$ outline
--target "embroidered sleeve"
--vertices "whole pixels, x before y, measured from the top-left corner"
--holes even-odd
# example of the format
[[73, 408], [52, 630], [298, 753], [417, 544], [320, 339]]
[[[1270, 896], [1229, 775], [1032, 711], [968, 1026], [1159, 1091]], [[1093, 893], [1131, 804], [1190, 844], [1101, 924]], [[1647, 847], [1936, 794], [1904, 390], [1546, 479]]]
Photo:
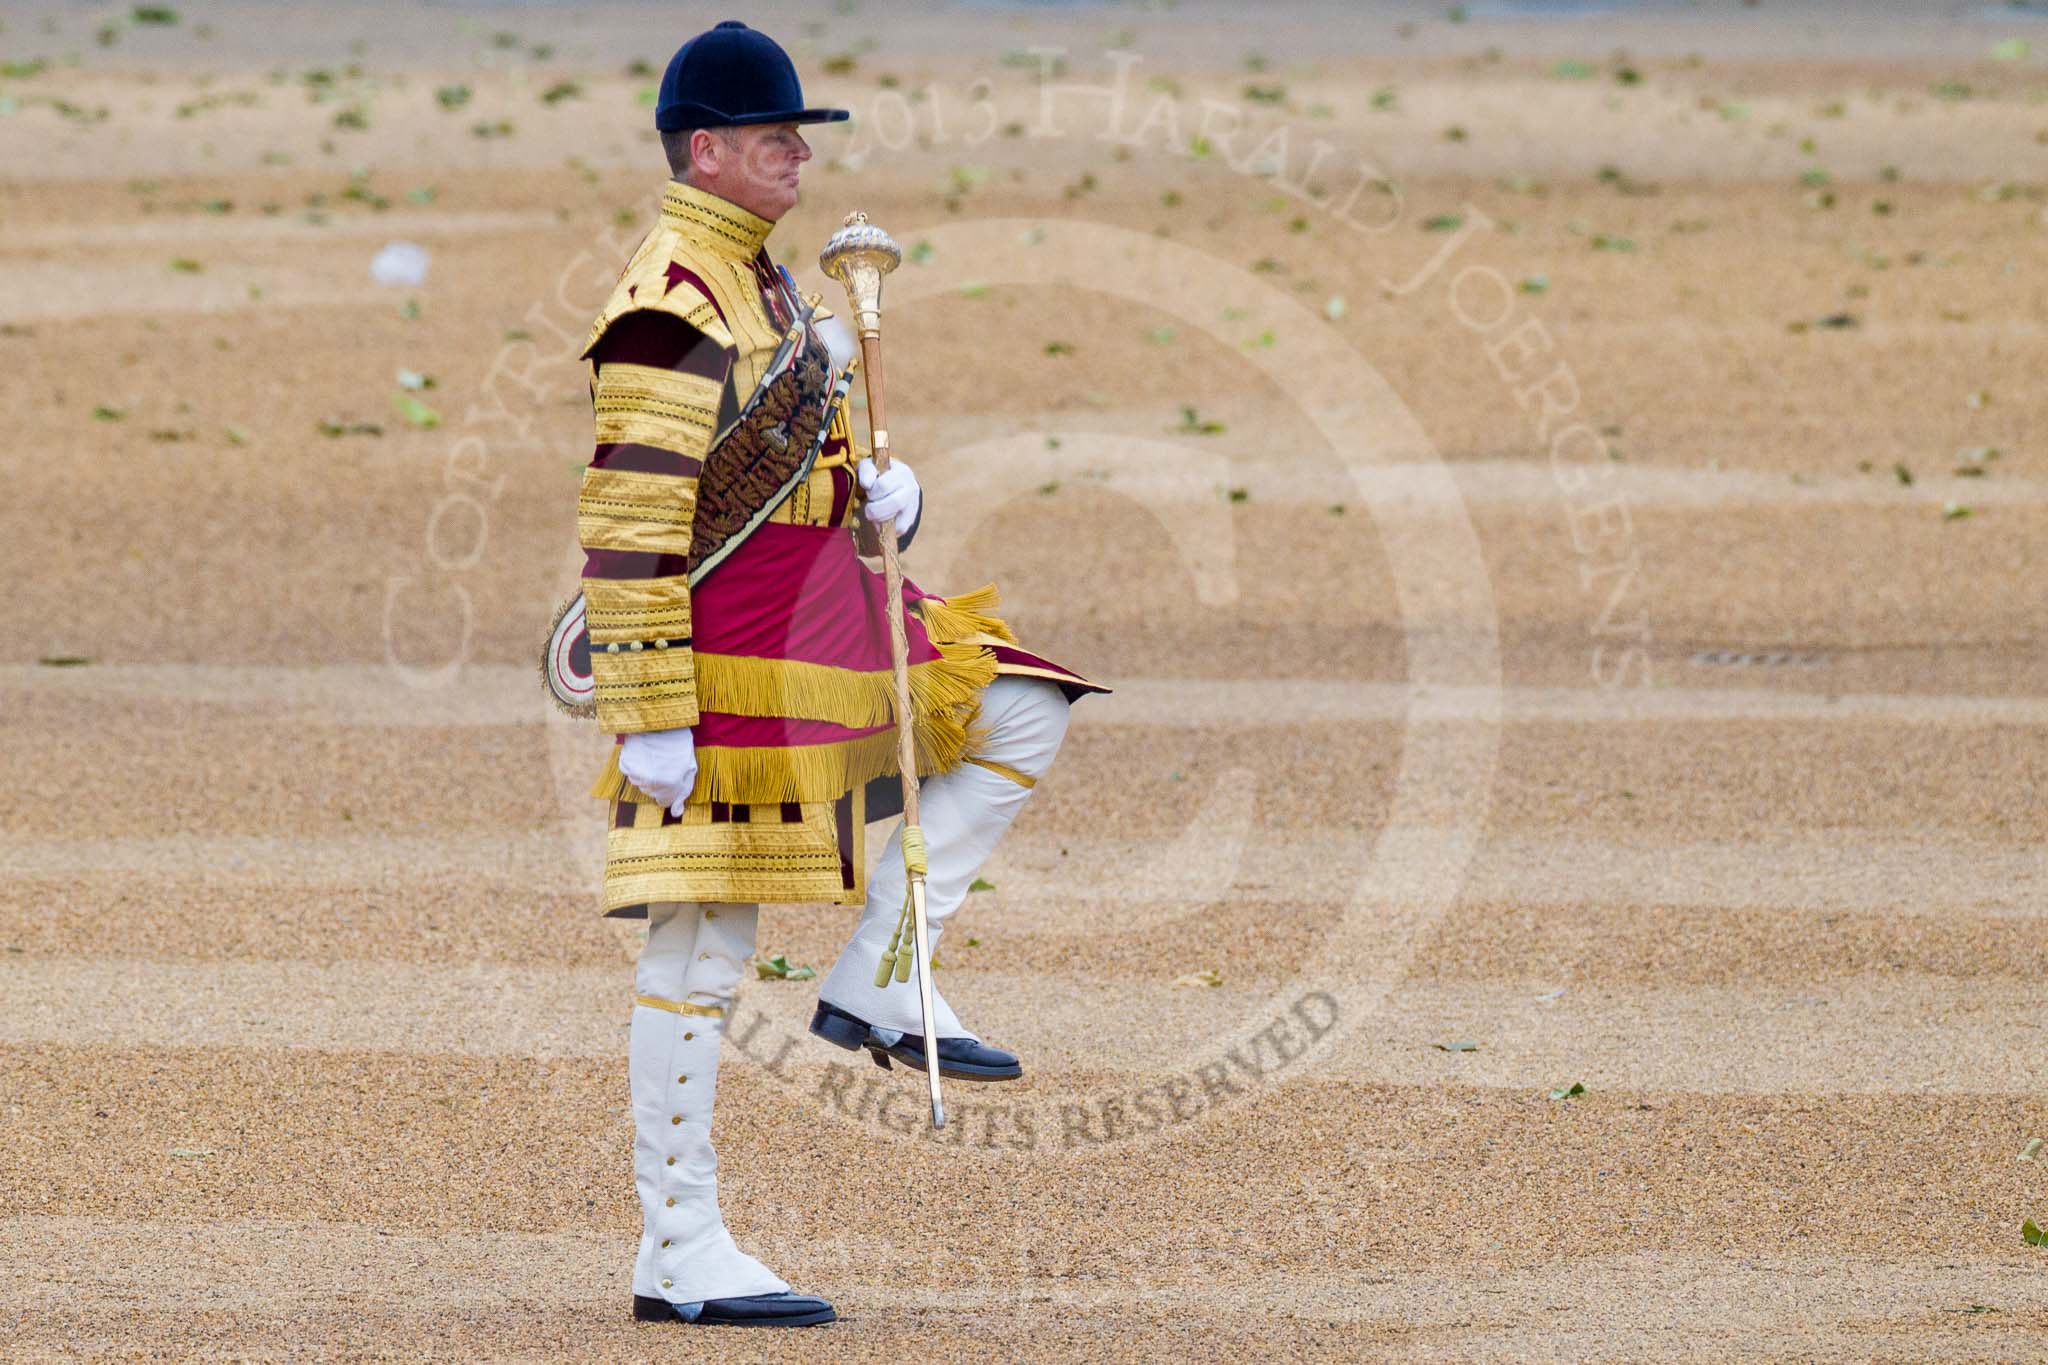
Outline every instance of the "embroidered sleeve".
[[719, 341], [670, 314], [644, 310], [625, 314], [610, 325], [592, 352], [595, 449], [578, 497], [578, 535], [586, 557], [583, 577], [599, 725], [622, 734], [690, 726], [698, 721], [687, 566], [701, 464], [716, 428], [732, 355]]

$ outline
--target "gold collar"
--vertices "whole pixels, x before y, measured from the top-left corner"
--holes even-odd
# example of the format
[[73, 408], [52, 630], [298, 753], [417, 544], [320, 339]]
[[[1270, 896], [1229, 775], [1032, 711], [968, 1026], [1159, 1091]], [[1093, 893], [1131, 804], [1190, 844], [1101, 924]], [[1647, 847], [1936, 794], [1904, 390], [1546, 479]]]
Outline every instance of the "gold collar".
[[673, 179], [665, 185], [660, 208], [661, 223], [709, 249], [717, 255], [737, 263], [750, 262], [761, 250], [774, 225], [728, 200]]

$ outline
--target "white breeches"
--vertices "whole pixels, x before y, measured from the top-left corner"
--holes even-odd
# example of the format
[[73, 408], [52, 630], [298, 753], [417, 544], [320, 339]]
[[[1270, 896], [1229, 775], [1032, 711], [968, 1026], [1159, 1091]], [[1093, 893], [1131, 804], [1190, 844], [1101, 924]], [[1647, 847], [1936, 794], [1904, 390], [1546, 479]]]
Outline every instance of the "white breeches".
[[[629, 1046], [636, 1182], [643, 1210], [643, 1232], [633, 1278], [633, 1293], [683, 1303], [784, 1291], [788, 1284], [735, 1245], [723, 1223], [717, 1200], [716, 1159], [710, 1138], [720, 1045], [745, 963], [755, 948], [759, 907], [747, 904], [663, 902], [649, 905], [649, 935], [638, 964]], [[1030, 795], [1030, 784], [1048, 770], [1066, 731], [1069, 706], [1057, 685], [1038, 679], [1000, 677], [983, 692], [980, 721], [989, 737], [976, 756], [1010, 771], [1006, 773], [971, 763], [922, 783], [920, 816], [928, 847], [927, 908], [933, 949], [977, 872]], [[914, 981], [876, 989], [873, 977], [895, 927], [906, 889], [899, 826], [870, 879], [866, 904], [853, 937], [822, 985], [819, 997], [876, 1025], [917, 1033], [922, 1027]], [[935, 990], [938, 1037], [973, 1037]]]
[[759, 1262], [737, 1248], [723, 1224], [717, 1198], [716, 1159], [710, 1136], [720, 1045], [743, 966], [755, 946], [758, 906], [666, 902], [649, 905], [649, 937], [638, 963], [629, 1047], [630, 1088], [636, 1132], [634, 1172], [643, 1210], [643, 1232], [633, 1279], [633, 1293], [682, 1303], [783, 1291], [789, 1287]]
[[[1070, 708], [1061, 690], [1048, 680], [1002, 675], [984, 689], [978, 724], [988, 728], [988, 740], [976, 750], [976, 757], [1010, 770], [1011, 775], [971, 762], [923, 781], [919, 792], [920, 820], [928, 851], [926, 899], [932, 951], [936, 954], [947, 920], [960, 908], [977, 873], [1032, 793], [1030, 784], [1048, 772], [1066, 731]], [[874, 975], [895, 931], [907, 888], [898, 823], [869, 881], [863, 914], [853, 936], [821, 986], [820, 999], [875, 1025], [918, 1035], [923, 1029], [915, 980], [877, 988]], [[935, 1030], [938, 1037], [977, 1037], [962, 1024], [934, 985]]]

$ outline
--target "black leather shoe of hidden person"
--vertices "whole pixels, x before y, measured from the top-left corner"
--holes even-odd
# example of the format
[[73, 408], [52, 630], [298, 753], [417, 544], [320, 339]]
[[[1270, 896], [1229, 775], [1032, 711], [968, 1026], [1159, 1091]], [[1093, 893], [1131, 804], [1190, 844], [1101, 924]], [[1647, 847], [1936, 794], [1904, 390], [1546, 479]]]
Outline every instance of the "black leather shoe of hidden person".
[[674, 1321], [708, 1326], [799, 1327], [827, 1324], [836, 1320], [836, 1314], [829, 1302], [817, 1297], [785, 1292], [709, 1300], [696, 1304], [675, 1304], [659, 1298], [634, 1295], [633, 1316], [638, 1321]]
[[[905, 1034], [891, 1045], [871, 1024], [846, 1011], [820, 1001], [814, 1013], [809, 1031], [844, 1049], [855, 1051], [865, 1048], [878, 1066], [889, 1070], [892, 1058], [918, 1071], [925, 1070], [924, 1043], [922, 1036]], [[1021, 1065], [1016, 1055], [969, 1038], [940, 1038], [935, 1048], [941, 1077], [972, 1081], [1001, 1081], [1021, 1077]]]

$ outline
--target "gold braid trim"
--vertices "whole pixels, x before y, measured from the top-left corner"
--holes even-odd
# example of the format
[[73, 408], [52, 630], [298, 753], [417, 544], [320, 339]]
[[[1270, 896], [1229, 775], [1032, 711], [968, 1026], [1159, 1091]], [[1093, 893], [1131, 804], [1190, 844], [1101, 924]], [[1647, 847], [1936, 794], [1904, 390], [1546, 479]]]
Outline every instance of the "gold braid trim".
[[682, 1015], [705, 1017], [722, 1017], [726, 1011], [723, 1006], [697, 1004], [689, 1001], [672, 1001], [648, 995], [635, 995], [635, 1004]]
[[700, 457], [711, 444], [723, 391], [722, 381], [692, 374], [620, 362], [599, 365], [593, 393], [594, 436], [599, 444], [637, 442]]
[[695, 483], [686, 477], [591, 467], [585, 469], [578, 500], [577, 521], [579, 544], [585, 548], [659, 554], [683, 554], [689, 548], [695, 497]]
[[616, 653], [601, 645], [590, 651], [599, 728], [617, 733], [695, 726], [699, 718], [691, 651], [686, 648], [623, 650]]
[[583, 581], [588, 638], [593, 646], [634, 641], [685, 639], [691, 635], [692, 625], [690, 596], [685, 575], [644, 579], [587, 579]]
[[971, 755], [962, 760], [966, 763], [975, 765], [995, 773], [1027, 789], [1034, 788], [1038, 779], [1011, 766], [992, 759]]
[[672, 179], [664, 187], [659, 213], [663, 225], [714, 248], [719, 257], [744, 263], [761, 250], [775, 224], [709, 191]]

